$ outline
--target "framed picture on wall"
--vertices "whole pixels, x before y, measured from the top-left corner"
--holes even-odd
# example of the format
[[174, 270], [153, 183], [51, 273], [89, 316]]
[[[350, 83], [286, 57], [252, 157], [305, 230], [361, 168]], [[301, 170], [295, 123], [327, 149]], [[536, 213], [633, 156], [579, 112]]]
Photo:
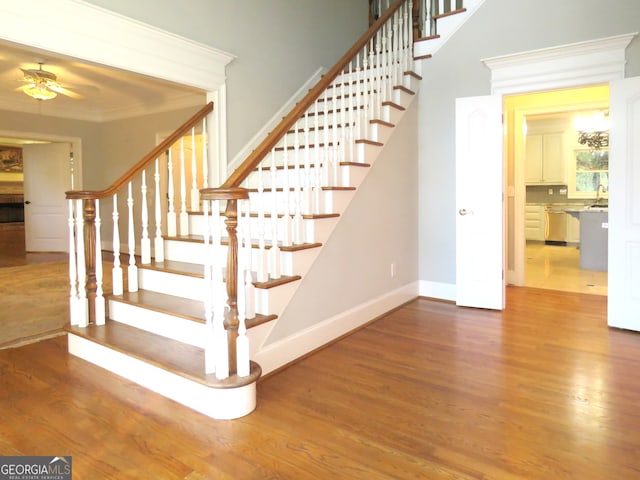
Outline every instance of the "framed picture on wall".
[[23, 164], [22, 149], [18, 147], [0, 146], [0, 172], [8, 172], [17, 173], [23, 171]]

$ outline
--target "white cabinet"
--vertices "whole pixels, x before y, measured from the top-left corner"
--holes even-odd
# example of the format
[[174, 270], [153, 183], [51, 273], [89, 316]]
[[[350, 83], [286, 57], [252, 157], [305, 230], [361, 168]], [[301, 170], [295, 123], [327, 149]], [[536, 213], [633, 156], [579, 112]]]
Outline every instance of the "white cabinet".
[[528, 184], [566, 184], [565, 165], [565, 161], [563, 149], [563, 133], [548, 133], [546, 134], [531, 134], [526, 136], [525, 182]]
[[544, 241], [545, 237], [545, 207], [541, 205], [525, 205], [525, 240]]

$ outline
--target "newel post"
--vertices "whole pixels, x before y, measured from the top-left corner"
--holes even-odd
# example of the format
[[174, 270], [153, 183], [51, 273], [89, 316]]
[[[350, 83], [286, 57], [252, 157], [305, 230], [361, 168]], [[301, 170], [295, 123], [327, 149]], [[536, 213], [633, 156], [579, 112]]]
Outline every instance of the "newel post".
[[228, 250], [226, 268], [227, 311], [225, 316], [224, 325], [227, 335], [229, 367], [229, 374], [237, 374], [237, 362], [236, 343], [238, 336], [239, 323], [238, 300], [238, 250], [239, 246], [237, 230], [238, 224], [238, 201], [249, 199], [248, 189], [236, 187], [231, 188], [214, 188], [201, 190], [201, 196], [203, 200], [208, 201], [215, 200], [226, 201], [226, 208], [224, 212], [226, 229], [228, 237]]
[[88, 320], [89, 324], [95, 323], [96, 319], [95, 309], [96, 307], [97, 287], [96, 268], [96, 208], [95, 199], [83, 198], [84, 240], [85, 259], [86, 271], [86, 292], [88, 303]]

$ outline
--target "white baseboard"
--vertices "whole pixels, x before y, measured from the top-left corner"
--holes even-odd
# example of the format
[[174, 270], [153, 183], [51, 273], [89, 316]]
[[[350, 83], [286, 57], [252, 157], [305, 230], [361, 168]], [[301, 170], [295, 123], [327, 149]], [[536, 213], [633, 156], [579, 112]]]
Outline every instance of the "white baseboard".
[[364, 325], [372, 320], [417, 297], [418, 293], [418, 285], [416, 281], [372, 300], [359, 305], [293, 335], [265, 346], [256, 353], [254, 359], [261, 367], [264, 375], [286, 365], [299, 358]]
[[455, 301], [457, 296], [456, 291], [456, 285], [444, 283], [427, 281], [420, 281], [419, 292], [419, 296], [451, 301]]

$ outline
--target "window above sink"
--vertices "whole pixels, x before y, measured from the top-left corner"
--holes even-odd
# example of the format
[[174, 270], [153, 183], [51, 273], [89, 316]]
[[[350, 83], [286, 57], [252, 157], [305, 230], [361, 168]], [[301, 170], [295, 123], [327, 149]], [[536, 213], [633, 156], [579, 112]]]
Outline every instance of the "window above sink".
[[608, 149], [597, 150], [583, 149], [575, 149], [574, 154], [569, 166], [568, 187], [568, 198], [596, 198], [603, 199], [608, 198], [609, 179], [608, 175], [609, 161], [609, 154]]

